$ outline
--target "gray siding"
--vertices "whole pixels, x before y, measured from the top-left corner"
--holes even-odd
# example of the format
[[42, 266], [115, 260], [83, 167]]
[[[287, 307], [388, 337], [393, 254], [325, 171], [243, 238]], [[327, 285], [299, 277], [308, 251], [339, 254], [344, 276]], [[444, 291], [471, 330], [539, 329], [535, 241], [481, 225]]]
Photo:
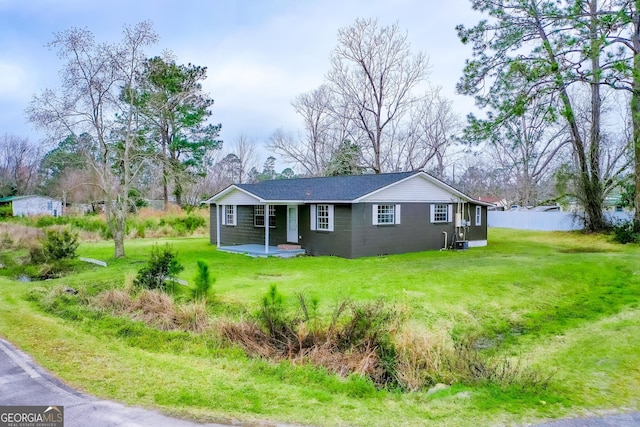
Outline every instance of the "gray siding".
[[[221, 225], [221, 245], [226, 246], [245, 244], [264, 244], [265, 235], [265, 231], [264, 227], [254, 227], [253, 206], [245, 206], [237, 205], [237, 226], [231, 226]], [[275, 246], [282, 243], [286, 243], [286, 206], [276, 206], [276, 227], [269, 229], [269, 244]], [[211, 205], [210, 211], [211, 243], [216, 244], [216, 213], [215, 205]], [[222, 216], [222, 206], [220, 210]]]
[[310, 228], [310, 216], [311, 210], [310, 205], [299, 206], [299, 233], [301, 237], [299, 244], [306, 250], [307, 254], [315, 256], [322, 255], [332, 255], [347, 258], [353, 258], [351, 251], [351, 239], [352, 205], [334, 205], [334, 232], [320, 231], [312, 231]]
[[[449, 245], [453, 242], [454, 232], [454, 218], [448, 223], [430, 223], [430, 203], [401, 203], [401, 223], [393, 225], [373, 225], [372, 210], [373, 204], [369, 203], [350, 204], [334, 204], [334, 232], [312, 231], [310, 227], [310, 205], [302, 205], [298, 208], [300, 244], [310, 256], [329, 255], [352, 258], [442, 249], [444, 245], [444, 237], [443, 232], [447, 232]], [[221, 226], [221, 245], [252, 244], [264, 244], [264, 228], [253, 226], [253, 206], [237, 206], [237, 226]], [[463, 219], [470, 219], [470, 224], [466, 236], [466, 240], [487, 240], [487, 209], [482, 205], [482, 222], [480, 226], [475, 225], [475, 204], [466, 203]], [[270, 246], [286, 242], [286, 206], [276, 206], [276, 228], [270, 228]], [[216, 244], [216, 229], [215, 204], [210, 209], [211, 223], [211, 243]]]
[[211, 203], [210, 208], [210, 242], [213, 246], [217, 244], [217, 222], [218, 218], [216, 218], [216, 205]]
[[466, 240], [487, 240], [487, 206], [481, 206], [482, 213], [481, 214], [481, 225], [476, 227], [475, 216], [475, 210], [477, 205], [469, 203], [467, 205], [469, 216], [471, 219], [471, 223], [466, 236]]
[[443, 231], [447, 232], [450, 237], [453, 230], [453, 223], [435, 224], [430, 224], [429, 204], [421, 203], [401, 203], [401, 223], [393, 225], [373, 225], [372, 203], [354, 205], [353, 214], [353, 246], [352, 257], [372, 256], [388, 254], [396, 254], [437, 249], [442, 248], [444, 244]]

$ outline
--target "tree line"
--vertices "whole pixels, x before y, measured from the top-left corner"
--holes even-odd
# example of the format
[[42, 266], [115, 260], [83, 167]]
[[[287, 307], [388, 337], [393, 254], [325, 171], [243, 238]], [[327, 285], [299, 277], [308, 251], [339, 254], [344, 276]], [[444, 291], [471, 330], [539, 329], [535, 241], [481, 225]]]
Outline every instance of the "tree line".
[[[74, 28], [56, 34], [49, 46], [57, 51], [63, 63], [60, 86], [35, 96], [27, 111], [28, 119], [46, 132], [58, 146], [47, 153], [11, 134], [0, 140], [0, 190], [4, 195], [25, 193], [40, 186], [51, 193], [61, 188], [72, 197], [102, 201], [116, 244], [116, 256], [124, 256], [124, 224], [131, 205], [143, 195], [192, 205], [234, 182], [251, 182], [268, 179], [424, 170], [474, 196], [490, 196], [523, 206], [575, 200], [584, 208], [585, 229], [596, 231], [607, 227], [603, 212], [605, 198], [618, 191], [632, 208], [636, 204], [640, 150], [640, 72], [635, 70], [638, 18], [635, 3], [580, 0], [565, 2], [472, 0], [472, 7], [487, 17], [473, 27], [457, 26], [459, 39], [473, 48], [456, 91], [473, 97], [483, 116], [469, 115], [466, 122], [454, 110], [452, 101], [428, 80], [429, 61], [424, 52], [412, 52], [407, 33], [396, 24], [382, 27], [376, 19], [360, 19], [340, 30], [324, 80], [318, 88], [296, 96], [291, 105], [300, 118], [301, 129], [276, 129], [264, 144], [271, 153], [263, 164], [258, 157], [257, 143], [242, 133], [223, 150], [219, 124], [211, 124], [213, 100], [201, 89], [207, 68], [190, 64], [180, 65], [169, 52], [149, 59], [143, 49], [157, 43], [157, 36], [148, 22], [125, 28], [119, 43], [96, 43], [90, 31]], [[276, 173], [276, 156], [290, 166]]]

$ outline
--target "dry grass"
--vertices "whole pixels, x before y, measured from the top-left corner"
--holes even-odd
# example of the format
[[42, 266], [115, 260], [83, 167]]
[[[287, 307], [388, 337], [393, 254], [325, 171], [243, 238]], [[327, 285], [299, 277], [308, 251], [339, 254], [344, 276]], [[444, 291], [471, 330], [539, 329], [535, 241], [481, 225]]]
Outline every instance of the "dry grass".
[[455, 355], [455, 346], [446, 327], [432, 330], [424, 330], [405, 328], [394, 337], [398, 355], [397, 359], [396, 380], [406, 389], [414, 391], [439, 383], [451, 383], [455, 379], [449, 368], [449, 362]]
[[173, 203], [170, 203], [167, 210], [160, 210], [149, 207], [145, 207], [138, 209], [136, 215], [141, 219], [157, 218], [161, 218], [167, 215], [179, 215], [183, 213], [181, 207]]
[[0, 223], [0, 249], [22, 249], [31, 247], [38, 244], [40, 240], [44, 235], [43, 231], [40, 229], [19, 224], [7, 223]]
[[248, 321], [237, 322], [226, 320], [219, 320], [215, 326], [220, 335], [229, 341], [238, 344], [250, 355], [276, 360], [289, 360], [292, 364], [301, 365], [310, 364], [323, 367], [328, 371], [345, 377], [354, 373], [366, 376], [381, 384], [384, 373], [381, 367], [380, 360], [375, 347], [370, 346], [354, 347], [346, 350], [341, 348], [338, 341], [334, 335], [318, 333], [309, 333], [299, 330], [297, 342], [286, 342], [280, 341], [264, 332], [256, 322]]
[[150, 290], [143, 290], [137, 295], [133, 294], [130, 287], [123, 289], [110, 289], [99, 294], [94, 298], [93, 303], [97, 307], [111, 311], [114, 315], [125, 316], [141, 321], [150, 326], [163, 330], [179, 330], [195, 332], [201, 332], [207, 329], [209, 325], [209, 320], [205, 304], [201, 302], [197, 302], [185, 304], [176, 304], [169, 294]]

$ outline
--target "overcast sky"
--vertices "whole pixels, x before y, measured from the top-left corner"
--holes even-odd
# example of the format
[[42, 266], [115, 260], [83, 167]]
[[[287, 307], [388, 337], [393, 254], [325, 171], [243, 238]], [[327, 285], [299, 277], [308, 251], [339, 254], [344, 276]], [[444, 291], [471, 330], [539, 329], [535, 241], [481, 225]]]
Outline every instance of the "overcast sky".
[[73, 27], [86, 27], [94, 33], [97, 41], [113, 42], [120, 40], [123, 24], [132, 25], [144, 20], [151, 21], [160, 37], [159, 45], [148, 51], [149, 57], [167, 49], [173, 52], [178, 63], [190, 63], [208, 67], [208, 77], [203, 86], [206, 92], [214, 99], [213, 122], [222, 124], [222, 139], [230, 143], [243, 133], [261, 145], [276, 128], [297, 129], [301, 125], [290, 104], [298, 94], [318, 88], [329, 68], [329, 57], [336, 43], [338, 29], [352, 24], [356, 18], [377, 18], [382, 26], [397, 22], [402, 30], [407, 32], [413, 52], [424, 51], [430, 59], [430, 84], [443, 86], [443, 94], [453, 99], [458, 113], [465, 115], [472, 110], [473, 99], [455, 95], [455, 85], [461, 74], [464, 63], [471, 50], [458, 41], [454, 27], [461, 23], [472, 25], [481, 18], [471, 11], [470, 0], [298, 0], [0, 0], [0, 133], [27, 137], [35, 143], [45, 137], [26, 122], [24, 111], [33, 95], [44, 89], [57, 87], [62, 63], [45, 45], [53, 39], [53, 33]]

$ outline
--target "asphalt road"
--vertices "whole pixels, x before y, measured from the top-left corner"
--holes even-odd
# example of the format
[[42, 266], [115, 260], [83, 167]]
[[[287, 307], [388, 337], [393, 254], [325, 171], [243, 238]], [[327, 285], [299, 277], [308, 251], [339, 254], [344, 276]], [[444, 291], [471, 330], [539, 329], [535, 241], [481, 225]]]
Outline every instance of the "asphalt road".
[[[154, 411], [133, 407], [128, 407], [112, 401], [101, 400], [74, 390], [67, 386], [34, 362], [30, 357], [5, 340], [0, 339], [0, 406], [48, 406], [52, 405], [64, 406], [64, 427], [165, 427], [229, 427], [221, 424], [202, 424], [169, 417]], [[536, 427], [640, 427], [640, 412], [596, 417], [567, 419], [536, 425]]]
[[635, 427], [640, 426], [640, 413], [634, 411], [634, 413], [610, 415], [601, 417], [578, 418], [561, 420], [549, 423], [535, 425], [538, 427]]
[[6, 340], [0, 339], [0, 406], [46, 406], [55, 405], [64, 407], [64, 427], [115, 427], [202, 427], [206, 426], [215, 427], [226, 427], [221, 424], [202, 424], [169, 417], [154, 411], [133, 407], [128, 407], [112, 401], [101, 400], [74, 390], [64, 384], [34, 362], [29, 356], [17, 349]]

